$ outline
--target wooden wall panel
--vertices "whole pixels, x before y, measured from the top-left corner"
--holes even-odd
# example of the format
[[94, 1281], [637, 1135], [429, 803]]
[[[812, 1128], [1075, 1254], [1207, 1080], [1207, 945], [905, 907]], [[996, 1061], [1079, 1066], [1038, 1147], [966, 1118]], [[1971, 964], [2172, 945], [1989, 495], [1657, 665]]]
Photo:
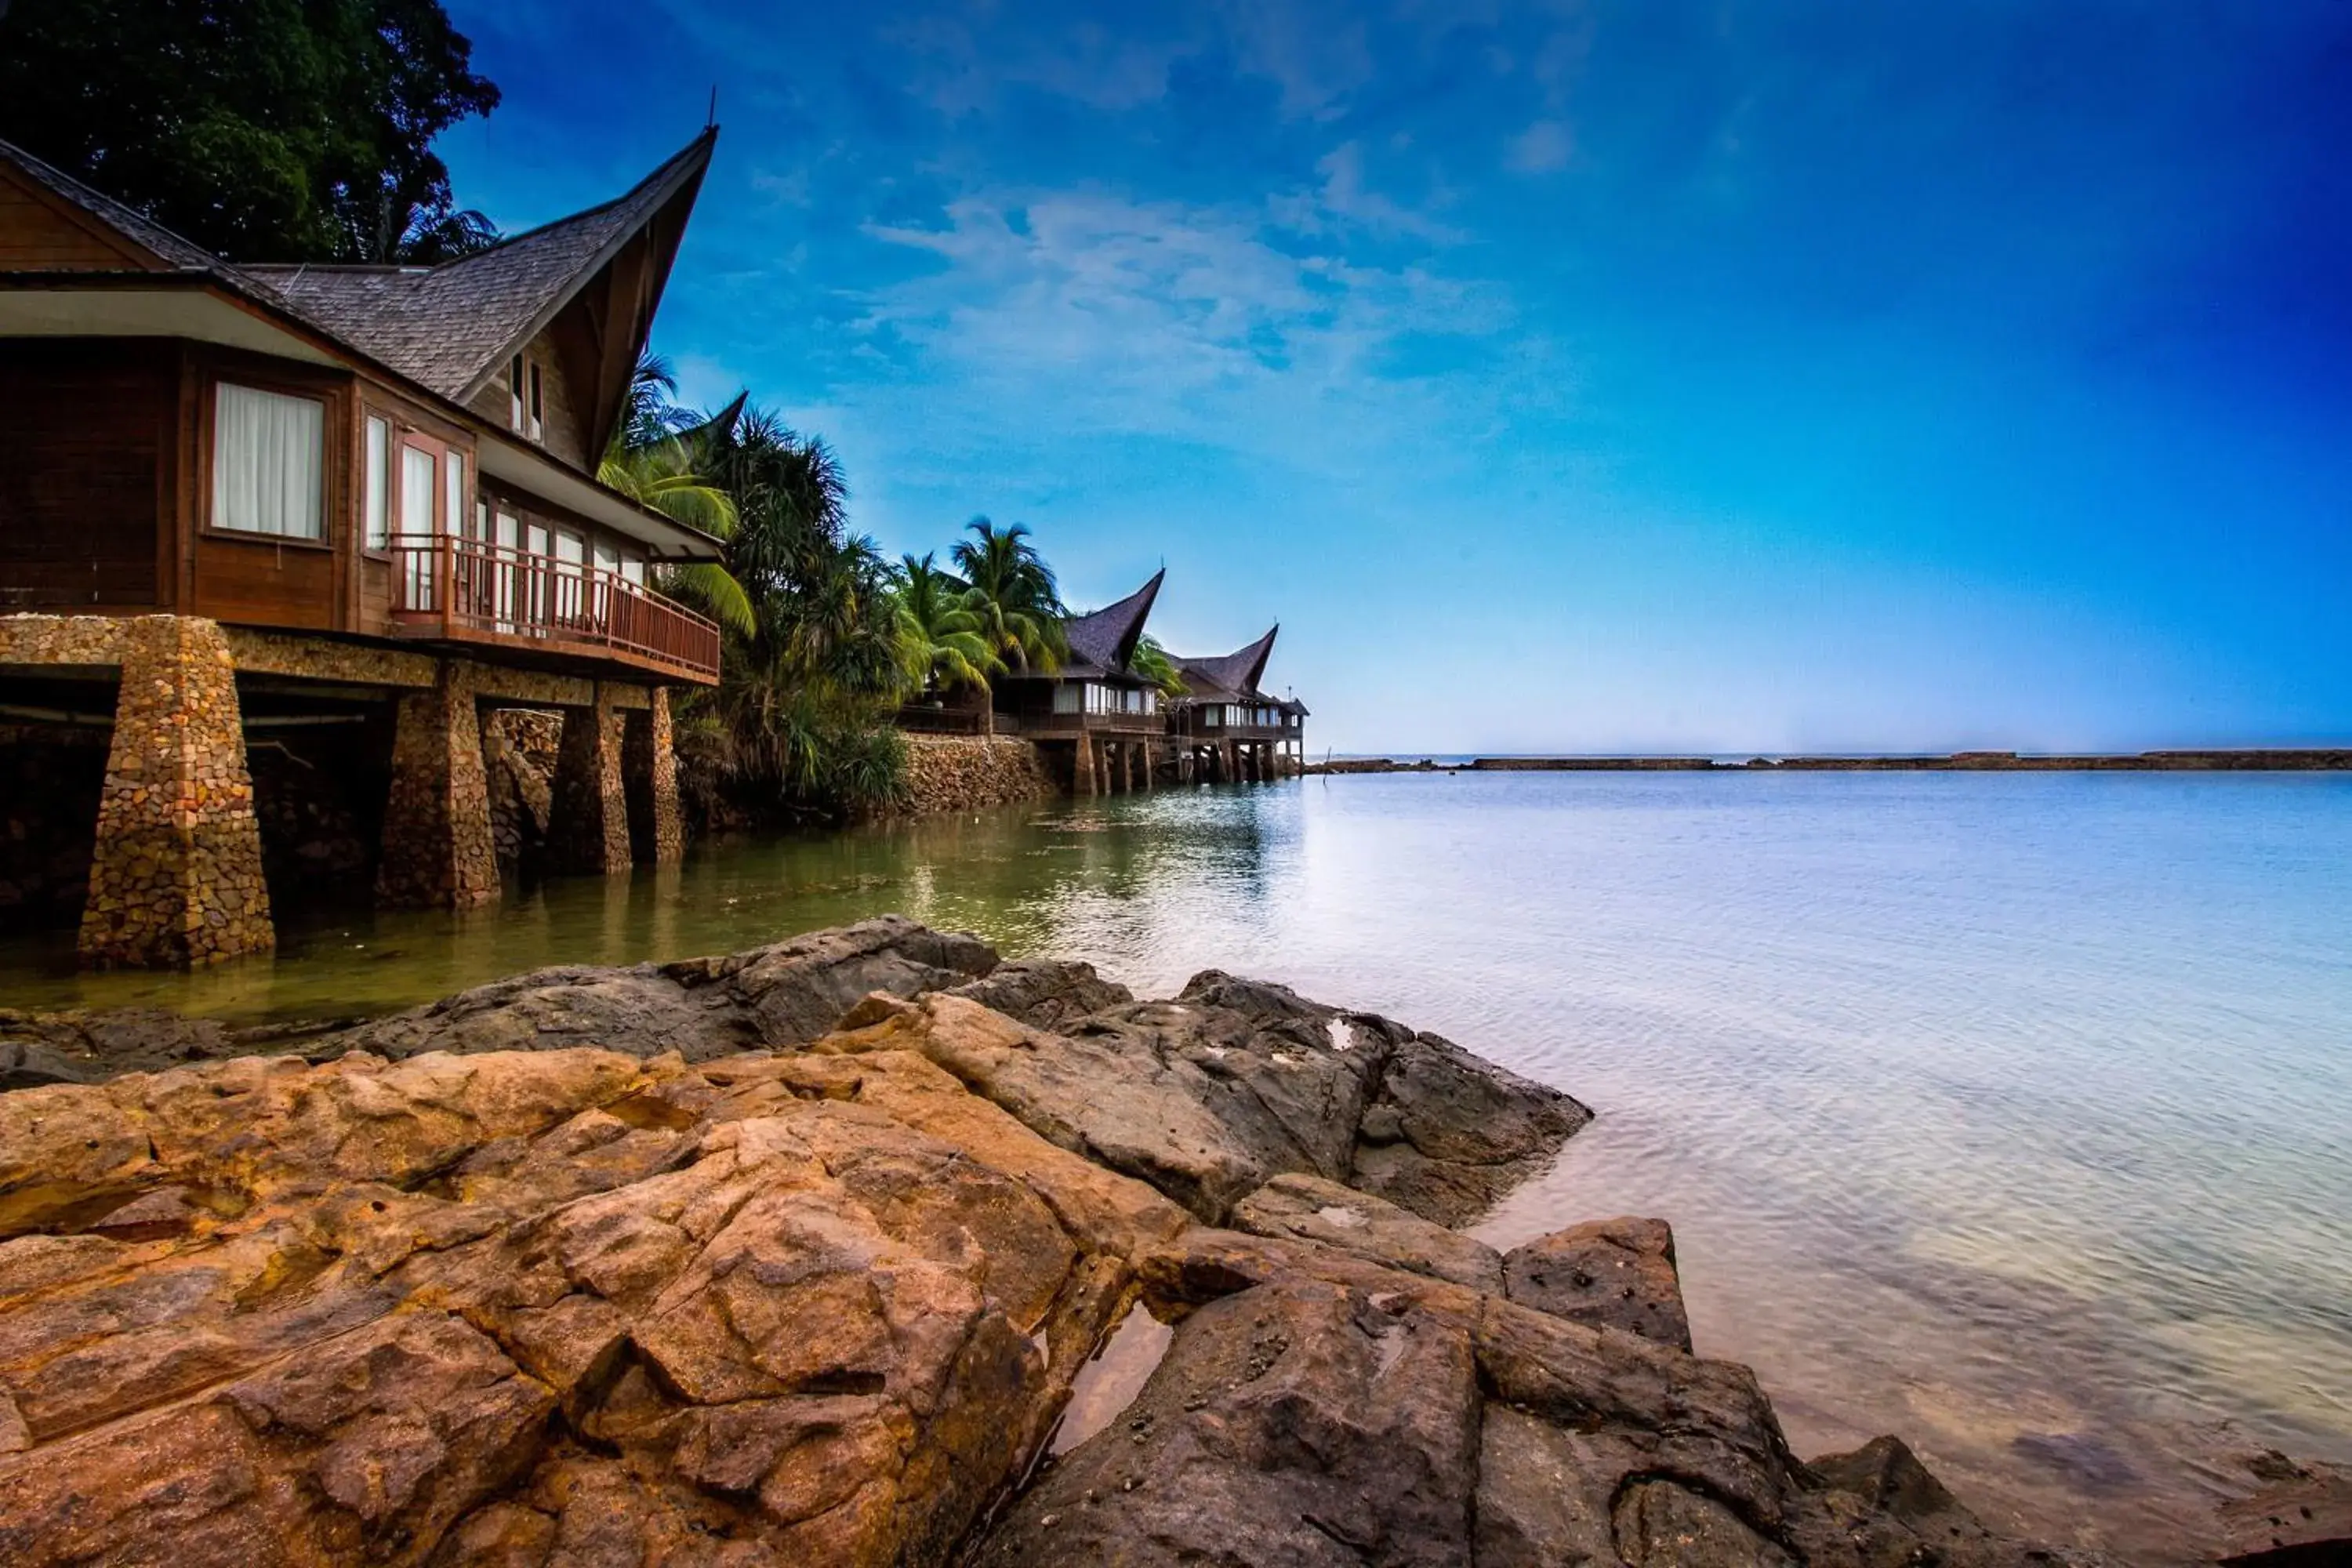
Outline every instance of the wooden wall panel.
[[0, 342], [0, 609], [82, 606], [157, 607], [170, 601], [158, 594], [160, 498], [176, 407], [177, 360], [170, 344], [128, 341], [114, 342]]
[[136, 270], [153, 267], [152, 258], [126, 239], [110, 234], [97, 222], [62, 211], [56, 198], [37, 189], [14, 170], [0, 169], [0, 270]]
[[[531, 340], [525, 352], [541, 364], [544, 415], [541, 445], [550, 453], [578, 468], [588, 469], [585, 438], [580, 424], [584, 416], [581, 400], [575, 398], [565, 372], [563, 359], [551, 333], [544, 331]], [[509, 428], [510, 411], [508, 368], [502, 366], [468, 407], [500, 431]]]
[[313, 546], [205, 532], [195, 542], [194, 612], [226, 622], [300, 629], [329, 630], [336, 627], [336, 552]]

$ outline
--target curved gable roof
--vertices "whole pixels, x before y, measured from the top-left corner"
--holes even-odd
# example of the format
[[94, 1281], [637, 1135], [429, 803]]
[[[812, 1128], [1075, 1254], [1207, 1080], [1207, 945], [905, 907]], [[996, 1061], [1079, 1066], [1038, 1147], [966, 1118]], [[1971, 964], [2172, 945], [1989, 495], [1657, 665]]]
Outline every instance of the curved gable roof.
[[[683, 233], [684, 220], [708, 167], [717, 132], [710, 127], [620, 198], [515, 236], [475, 255], [431, 267], [256, 266], [244, 268], [346, 341], [397, 372], [453, 401], [467, 402], [495, 376], [507, 361], [584, 290], [634, 237], [651, 232], [650, 268], [635, 298], [622, 301], [630, 319], [603, 323], [604, 336], [625, 340], [626, 353], [604, 353], [597, 376], [596, 415], [601, 424], [608, 403], [616, 410]], [[618, 389], [606, 385], [620, 364]]]
[[1279, 630], [1278, 623], [1255, 641], [1226, 655], [1210, 658], [1177, 659], [1190, 694], [1195, 697], [1245, 697], [1260, 694], [1259, 686]]
[[1070, 619], [1064, 628], [1073, 657], [1068, 668], [1072, 672], [1125, 673], [1129, 668], [1166, 572], [1163, 567], [1137, 591], [1106, 608]]

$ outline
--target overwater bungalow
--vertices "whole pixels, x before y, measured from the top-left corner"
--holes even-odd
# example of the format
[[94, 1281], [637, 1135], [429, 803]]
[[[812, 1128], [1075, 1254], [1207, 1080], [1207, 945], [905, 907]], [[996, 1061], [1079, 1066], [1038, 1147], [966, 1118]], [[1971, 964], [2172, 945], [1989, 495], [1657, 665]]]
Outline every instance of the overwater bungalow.
[[384, 903], [462, 907], [499, 897], [481, 729], [497, 708], [559, 709], [564, 717], [555, 807], [571, 868], [610, 870], [680, 853], [667, 689], [717, 680], [719, 628], [652, 585], [659, 563], [718, 559], [719, 543], [597, 481], [712, 151], [708, 130], [619, 198], [439, 266], [260, 266], [228, 263], [18, 149], [0, 142], [0, 710], [5, 724], [73, 720], [112, 730], [79, 942], [87, 963], [205, 963], [274, 942], [246, 733], [274, 725], [354, 725], [382, 826], [373, 881]]
[[1163, 568], [1135, 592], [1102, 610], [1074, 617], [1064, 625], [1070, 656], [1053, 675], [1009, 675], [993, 683], [993, 721], [998, 732], [1018, 734], [1037, 743], [1052, 768], [1067, 767], [1066, 781], [1074, 794], [1089, 795], [1150, 789], [1160, 752], [1165, 750], [1166, 727], [1159, 689], [1133, 668], [1135, 656], [1165, 575]]
[[1254, 642], [1222, 657], [1176, 658], [1185, 684], [1185, 696], [1169, 705], [1168, 728], [1174, 743], [1179, 779], [1217, 782], [1264, 781], [1297, 773], [1303, 764], [1303, 722], [1308, 710], [1295, 699], [1271, 697], [1260, 688], [1279, 629], [1278, 625]]

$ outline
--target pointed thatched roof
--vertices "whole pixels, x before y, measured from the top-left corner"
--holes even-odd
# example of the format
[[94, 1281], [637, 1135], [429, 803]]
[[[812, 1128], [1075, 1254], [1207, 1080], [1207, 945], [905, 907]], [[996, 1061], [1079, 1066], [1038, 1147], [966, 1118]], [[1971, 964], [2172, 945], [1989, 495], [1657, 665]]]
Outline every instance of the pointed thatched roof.
[[1188, 698], [1213, 700], [1262, 697], [1259, 686], [1279, 630], [1278, 622], [1258, 639], [1227, 655], [1207, 658], [1180, 658], [1175, 660], [1185, 679]]
[[1127, 674], [1165, 574], [1164, 567], [1136, 592], [1107, 607], [1069, 620], [1065, 628], [1071, 653], [1061, 672], [1064, 676], [1113, 675]]

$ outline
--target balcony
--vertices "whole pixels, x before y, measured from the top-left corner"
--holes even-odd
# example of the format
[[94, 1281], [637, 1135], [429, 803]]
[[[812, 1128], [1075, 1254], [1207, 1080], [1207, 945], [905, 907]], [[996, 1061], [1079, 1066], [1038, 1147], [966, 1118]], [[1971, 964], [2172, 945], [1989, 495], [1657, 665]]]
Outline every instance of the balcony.
[[1281, 716], [1270, 723], [1239, 722], [1219, 725], [1202, 722], [1202, 716], [1195, 711], [1181, 710], [1174, 730], [1177, 734], [1196, 743], [1207, 744], [1228, 741], [1247, 742], [1298, 740], [1303, 734], [1303, 722], [1297, 716]]
[[1093, 710], [1071, 712], [1034, 712], [1016, 715], [1000, 712], [994, 717], [999, 734], [1016, 734], [1037, 739], [1074, 739], [1083, 734], [1105, 734], [1135, 737], [1157, 737], [1167, 733], [1166, 717], [1162, 711], [1156, 710], [1148, 712], [1129, 710]]
[[712, 685], [718, 679], [721, 635], [714, 622], [609, 570], [478, 541], [438, 536], [399, 535], [391, 540], [393, 620], [402, 634], [421, 638], [481, 644], [618, 662], [671, 679]]

